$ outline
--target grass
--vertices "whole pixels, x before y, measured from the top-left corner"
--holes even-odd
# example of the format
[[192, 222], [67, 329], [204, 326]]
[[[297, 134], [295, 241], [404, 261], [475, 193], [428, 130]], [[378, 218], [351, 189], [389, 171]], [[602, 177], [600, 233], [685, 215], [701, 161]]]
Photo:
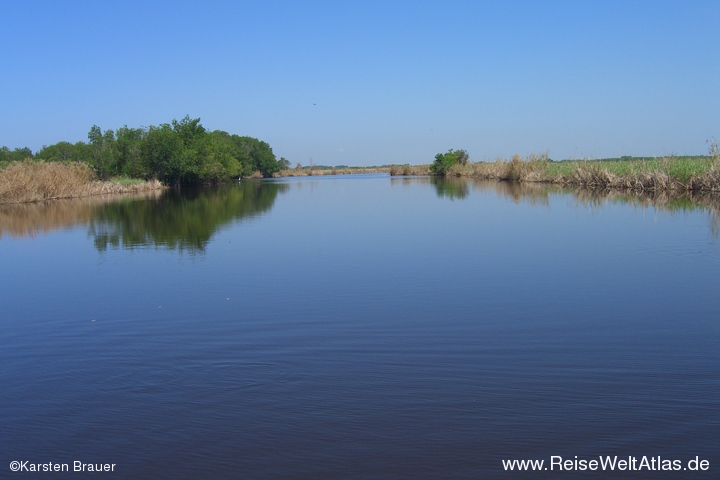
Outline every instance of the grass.
[[[710, 156], [649, 158], [633, 158], [625, 157], [618, 159], [551, 161], [546, 154], [532, 154], [524, 158], [516, 155], [509, 161], [499, 159], [493, 162], [469, 162], [465, 165], [453, 165], [445, 176], [463, 176], [501, 181], [553, 184], [597, 190], [615, 189], [639, 192], [720, 192], [720, 150], [715, 147]], [[157, 181], [146, 181], [119, 176], [106, 182], [97, 181], [92, 170], [87, 164], [25, 160], [0, 165], [0, 204], [29, 202], [94, 195], [138, 192], [165, 188]], [[393, 176], [430, 175], [429, 165], [414, 166], [406, 164], [375, 167], [310, 167], [289, 169], [276, 173], [274, 177], [379, 173], [388, 173]]]
[[129, 186], [142, 185], [146, 183], [146, 181], [141, 179], [133, 178], [122, 176], [110, 178], [110, 182], [122, 186]]
[[35, 202], [53, 199], [78, 197], [94, 195], [128, 193], [159, 189], [164, 187], [157, 181], [141, 181], [125, 178], [121, 178], [109, 181], [98, 181], [92, 170], [87, 164], [74, 162], [68, 163], [26, 160], [21, 162], [11, 162], [0, 169], [0, 204]]
[[431, 173], [429, 169], [429, 165], [425, 165], [413, 166], [408, 164], [400, 165], [394, 165], [394, 164], [390, 166], [390, 170], [389, 172], [391, 176], [403, 176], [424, 175], [428, 175]]
[[585, 160], [553, 162], [545, 155], [533, 154], [526, 158], [515, 155], [510, 161], [498, 160], [494, 162], [469, 163], [463, 166], [455, 165], [448, 172], [448, 176], [465, 176], [506, 181], [548, 183], [594, 189], [619, 189], [637, 191], [697, 191], [720, 192], [720, 156], [690, 157], [667, 157], [661, 158]]
[[[516, 155], [510, 160], [498, 159], [492, 162], [469, 162], [464, 165], [453, 165], [445, 176], [459, 176], [493, 180], [526, 183], [542, 183], [584, 188], [593, 190], [614, 189], [642, 192], [666, 191], [673, 192], [720, 192], [720, 149], [715, 148], [709, 156], [674, 156], [658, 158], [650, 157], [626, 157], [597, 160], [575, 160], [551, 161], [546, 154], [532, 154], [524, 158]], [[388, 173], [393, 176], [430, 175], [429, 165], [393, 165], [388, 166], [363, 168], [307, 167], [284, 170], [274, 175], [278, 177], [346, 174], [357, 173]]]
[[390, 167], [302, 167], [283, 170], [277, 173], [273, 174], [273, 177], [286, 177], [309, 176], [336, 175], [357, 174], [386, 173], [390, 172]]

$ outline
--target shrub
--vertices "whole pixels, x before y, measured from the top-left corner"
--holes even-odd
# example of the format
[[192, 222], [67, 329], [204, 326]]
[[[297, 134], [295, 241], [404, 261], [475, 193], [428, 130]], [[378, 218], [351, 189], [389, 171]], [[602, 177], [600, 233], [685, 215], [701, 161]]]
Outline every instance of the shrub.
[[435, 160], [430, 167], [430, 172], [441, 175], [446, 175], [453, 165], [466, 165], [469, 158], [467, 151], [463, 150], [454, 150], [450, 149], [445, 154], [439, 153], [435, 156]]

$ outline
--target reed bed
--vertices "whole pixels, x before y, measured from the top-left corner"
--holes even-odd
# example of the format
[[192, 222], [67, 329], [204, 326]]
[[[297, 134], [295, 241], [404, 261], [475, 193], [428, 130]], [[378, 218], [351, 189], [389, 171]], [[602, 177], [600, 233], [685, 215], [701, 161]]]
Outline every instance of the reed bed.
[[398, 165], [392, 164], [390, 168], [389, 172], [391, 176], [415, 176], [430, 175], [429, 165], [419, 165], [415, 166], [408, 164]]
[[92, 170], [87, 164], [75, 162], [67, 163], [26, 160], [21, 162], [12, 162], [0, 170], [0, 204], [35, 202], [54, 199], [78, 197], [97, 195], [134, 193], [165, 188], [158, 180], [135, 183], [129, 182], [98, 181]]
[[[667, 191], [672, 192], [720, 192], [720, 156], [716, 154], [706, 157], [676, 157], [610, 160], [599, 160], [551, 161], [546, 153], [523, 156], [516, 155], [510, 160], [497, 159], [491, 162], [469, 162], [463, 165], [453, 165], [445, 175], [449, 177], [470, 177], [479, 179], [525, 183], [543, 183], [597, 190], [614, 189], [641, 192]], [[362, 173], [388, 173], [392, 176], [416, 176], [431, 175], [430, 165], [393, 165], [388, 167], [354, 168], [337, 169], [299, 168], [283, 170], [274, 177], [326, 175]]]
[[287, 177], [312, 176], [335, 175], [360, 174], [387, 173], [390, 171], [390, 167], [357, 167], [339, 168], [335, 167], [331, 168], [295, 168], [283, 170], [272, 175], [274, 178]]
[[614, 189], [642, 192], [668, 191], [673, 192], [699, 191], [708, 192], [720, 192], [720, 160], [717, 156], [698, 158], [681, 158], [671, 157], [649, 160], [595, 161], [585, 160], [556, 162], [550, 161], [546, 154], [538, 155], [534, 154], [524, 158], [516, 155], [509, 161], [480, 162], [463, 165], [455, 165], [448, 170], [447, 176], [466, 176], [484, 179], [525, 183], [545, 183], [584, 188], [593, 190]]

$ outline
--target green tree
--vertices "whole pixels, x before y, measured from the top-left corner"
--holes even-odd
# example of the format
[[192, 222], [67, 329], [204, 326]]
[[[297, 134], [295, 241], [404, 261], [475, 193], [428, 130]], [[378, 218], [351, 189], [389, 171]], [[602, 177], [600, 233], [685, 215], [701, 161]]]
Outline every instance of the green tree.
[[72, 161], [89, 162], [91, 157], [91, 153], [88, 145], [83, 142], [78, 142], [74, 144], [65, 141], [61, 141], [53, 145], [43, 146], [41, 150], [37, 152], [34, 158], [47, 161], [53, 161], [68, 162]]
[[228, 178], [236, 178], [239, 176], [249, 176], [252, 172], [252, 162], [247, 150], [241, 147], [242, 143], [237, 135], [231, 135], [225, 131], [217, 130], [210, 134], [214, 144], [226, 155], [232, 157], [232, 162], [227, 161], [227, 165]]
[[186, 115], [181, 121], [173, 120], [172, 125], [173, 130], [180, 136], [186, 149], [191, 148], [199, 141], [203, 140], [206, 133], [205, 128], [200, 123], [200, 118], [194, 119], [190, 119], [189, 115]]
[[173, 120], [172, 127], [182, 141], [183, 148], [179, 153], [176, 159], [179, 169], [179, 183], [197, 183], [201, 181], [201, 174], [203, 170], [204, 156], [204, 151], [205, 130], [200, 123], [200, 118], [192, 119], [187, 114], [181, 121]]
[[235, 156], [236, 148], [226, 132], [215, 131], [207, 135], [207, 140], [203, 150], [203, 160], [200, 171], [198, 173], [199, 177], [203, 183], [218, 183], [225, 180], [238, 178], [242, 170], [242, 165]]
[[108, 178], [119, 173], [115, 151], [115, 138], [113, 130], [106, 130], [103, 135], [101, 128], [94, 124], [88, 134], [92, 155], [91, 165], [100, 179], [104, 179]]
[[191, 119], [188, 115], [180, 121], [172, 120], [172, 131], [180, 138], [181, 148], [175, 154], [172, 159], [173, 182], [186, 184], [209, 183], [217, 183], [238, 176], [243, 169], [241, 163], [238, 159], [241, 153], [228, 134], [220, 131], [209, 133], [200, 123], [200, 119]]
[[4, 146], [0, 150], [0, 162], [22, 161], [28, 158], [32, 158], [33, 156], [31, 149], [27, 148], [17, 148], [11, 151], [8, 147]]
[[[43, 147], [34, 157], [50, 161], [78, 161], [85, 162], [92, 166], [99, 178], [105, 179], [117, 175], [124, 175], [136, 178], [156, 178], [168, 185], [206, 183], [215, 183], [248, 175], [257, 170], [267, 177], [280, 170], [281, 166], [289, 167], [289, 162], [284, 159], [278, 161], [267, 143], [251, 137], [231, 135], [223, 131], [208, 132], [200, 123], [200, 118], [191, 119], [188, 114], [179, 121], [174, 119], [170, 124], [138, 128], [121, 127], [115, 132], [111, 130], [104, 131], [94, 124], [88, 133], [88, 143], [80, 142], [74, 144], [63, 142]], [[30, 149], [17, 149], [13, 151], [3, 146], [0, 150], [0, 162], [5, 163], [33, 156]]]
[[149, 170], [143, 161], [141, 145], [146, 133], [145, 129], [139, 128], [129, 128], [125, 125], [116, 131], [115, 148], [117, 159], [117, 169], [120, 174], [133, 178], [149, 178], [151, 175]]
[[265, 142], [252, 137], [232, 135], [231, 137], [238, 148], [241, 154], [244, 159], [249, 159], [251, 171], [260, 171], [264, 177], [271, 177], [273, 173], [280, 171], [280, 165], [275, 156], [270, 146]]
[[163, 124], [157, 127], [151, 125], [141, 143], [141, 151], [143, 159], [143, 163], [148, 172], [159, 180], [168, 185], [180, 184], [184, 170], [180, 160], [180, 155], [183, 149], [183, 142], [181, 138], [172, 128], [169, 124]]
[[469, 158], [467, 151], [463, 150], [456, 150], [450, 149], [445, 154], [439, 153], [435, 156], [435, 160], [430, 167], [430, 171], [436, 174], [444, 175], [447, 174], [451, 167], [456, 164], [461, 165], [466, 165]]

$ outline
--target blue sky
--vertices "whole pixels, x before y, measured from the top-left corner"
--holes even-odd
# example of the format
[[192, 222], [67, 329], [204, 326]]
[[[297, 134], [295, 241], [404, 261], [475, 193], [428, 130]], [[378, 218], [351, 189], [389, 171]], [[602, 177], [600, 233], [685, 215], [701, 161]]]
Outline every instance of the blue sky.
[[61, 141], [87, 141], [87, 133], [94, 123], [104, 129], [157, 125], [190, 115], [206, 127], [259, 138], [293, 163], [368, 165], [392, 163], [431, 163], [435, 154], [451, 148], [468, 150], [473, 161], [548, 151], [552, 159], [633, 155], [707, 154], [707, 139], [720, 137], [720, 1], [382, 1], [170, 1], [0, 1], [0, 146], [38, 148]]

